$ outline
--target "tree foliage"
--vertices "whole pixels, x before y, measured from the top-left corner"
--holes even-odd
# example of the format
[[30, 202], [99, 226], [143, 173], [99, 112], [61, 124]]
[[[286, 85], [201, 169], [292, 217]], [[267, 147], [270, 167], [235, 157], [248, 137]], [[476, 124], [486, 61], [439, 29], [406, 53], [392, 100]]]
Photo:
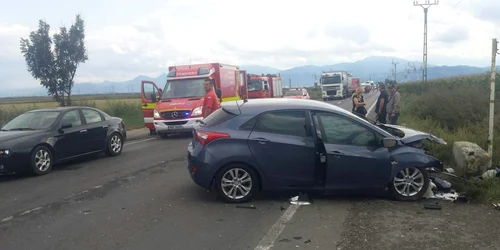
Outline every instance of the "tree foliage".
[[85, 31], [84, 22], [80, 15], [77, 15], [75, 21], [71, 26], [69, 30], [65, 27], [60, 27], [59, 32], [50, 37], [50, 25], [42, 20], [39, 21], [39, 27], [37, 31], [32, 31], [27, 39], [21, 38], [20, 47], [26, 62], [28, 70], [34, 78], [40, 81], [40, 84], [46, 88], [49, 96], [53, 96], [56, 101], [62, 106], [71, 105], [71, 97], [75, 74], [80, 63], [85, 63], [88, 59], [87, 50], [85, 46]]

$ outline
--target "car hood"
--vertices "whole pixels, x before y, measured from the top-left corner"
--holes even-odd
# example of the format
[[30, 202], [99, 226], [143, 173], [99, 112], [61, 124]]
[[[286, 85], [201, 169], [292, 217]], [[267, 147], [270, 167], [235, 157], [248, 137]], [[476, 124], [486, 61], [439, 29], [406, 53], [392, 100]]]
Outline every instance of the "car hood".
[[187, 109], [191, 110], [202, 105], [203, 103], [203, 97], [198, 97], [200, 98], [190, 98], [172, 99], [169, 101], [161, 101], [157, 106], [157, 110], [161, 112], [161, 111], [172, 110]]
[[285, 96], [282, 98], [293, 99], [303, 99], [303, 96]]
[[40, 133], [40, 131], [35, 130], [33, 131], [0, 131], [0, 146], [5, 146], [10, 145], [13, 141], [21, 139], [25, 137]]
[[445, 145], [447, 144], [444, 140], [429, 133], [424, 132], [397, 125], [392, 125], [384, 124], [384, 126], [390, 128], [399, 130], [404, 133], [403, 139], [402, 137], [401, 140], [405, 144], [423, 140], [425, 140], [426, 139], [436, 143]]

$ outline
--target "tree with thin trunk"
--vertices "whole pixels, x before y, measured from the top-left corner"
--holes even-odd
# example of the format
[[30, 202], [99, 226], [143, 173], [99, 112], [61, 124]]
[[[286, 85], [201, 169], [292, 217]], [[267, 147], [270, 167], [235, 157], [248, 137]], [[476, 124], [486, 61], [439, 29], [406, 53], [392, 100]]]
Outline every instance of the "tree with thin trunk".
[[85, 63], [88, 59], [87, 51], [85, 45], [85, 33], [84, 22], [80, 15], [77, 15], [75, 21], [71, 26], [69, 30], [65, 27], [60, 27], [59, 33], [54, 34], [52, 39], [49, 34], [50, 25], [41, 19], [39, 22], [39, 27], [37, 31], [32, 31], [27, 39], [21, 38], [21, 51], [25, 59], [28, 70], [34, 78], [40, 81], [40, 85], [44, 86], [47, 90], [49, 96], [53, 96], [56, 101], [62, 106], [67, 106], [71, 105], [72, 88], [74, 84], [74, 78], [78, 67], [80, 63]]

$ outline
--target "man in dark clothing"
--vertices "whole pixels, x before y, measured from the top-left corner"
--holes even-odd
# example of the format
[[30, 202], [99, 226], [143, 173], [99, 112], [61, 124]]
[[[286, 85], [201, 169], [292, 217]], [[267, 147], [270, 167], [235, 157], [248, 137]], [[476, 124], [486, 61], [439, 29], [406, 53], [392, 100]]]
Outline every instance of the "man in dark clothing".
[[377, 118], [376, 120], [381, 123], [386, 123], [387, 112], [386, 109], [389, 97], [384, 84], [379, 84], [379, 88], [380, 94], [377, 101], [375, 109], [376, 115], [377, 113]]

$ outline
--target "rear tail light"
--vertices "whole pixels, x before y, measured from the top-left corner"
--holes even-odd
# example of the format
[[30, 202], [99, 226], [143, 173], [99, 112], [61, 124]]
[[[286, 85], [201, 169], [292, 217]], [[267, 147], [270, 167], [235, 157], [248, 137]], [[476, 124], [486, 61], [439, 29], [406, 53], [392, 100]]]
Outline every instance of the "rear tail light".
[[195, 136], [202, 146], [204, 146], [213, 141], [217, 139], [225, 138], [229, 138], [230, 137], [229, 135], [225, 133], [221, 133], [204, 131], [195, 131]]

